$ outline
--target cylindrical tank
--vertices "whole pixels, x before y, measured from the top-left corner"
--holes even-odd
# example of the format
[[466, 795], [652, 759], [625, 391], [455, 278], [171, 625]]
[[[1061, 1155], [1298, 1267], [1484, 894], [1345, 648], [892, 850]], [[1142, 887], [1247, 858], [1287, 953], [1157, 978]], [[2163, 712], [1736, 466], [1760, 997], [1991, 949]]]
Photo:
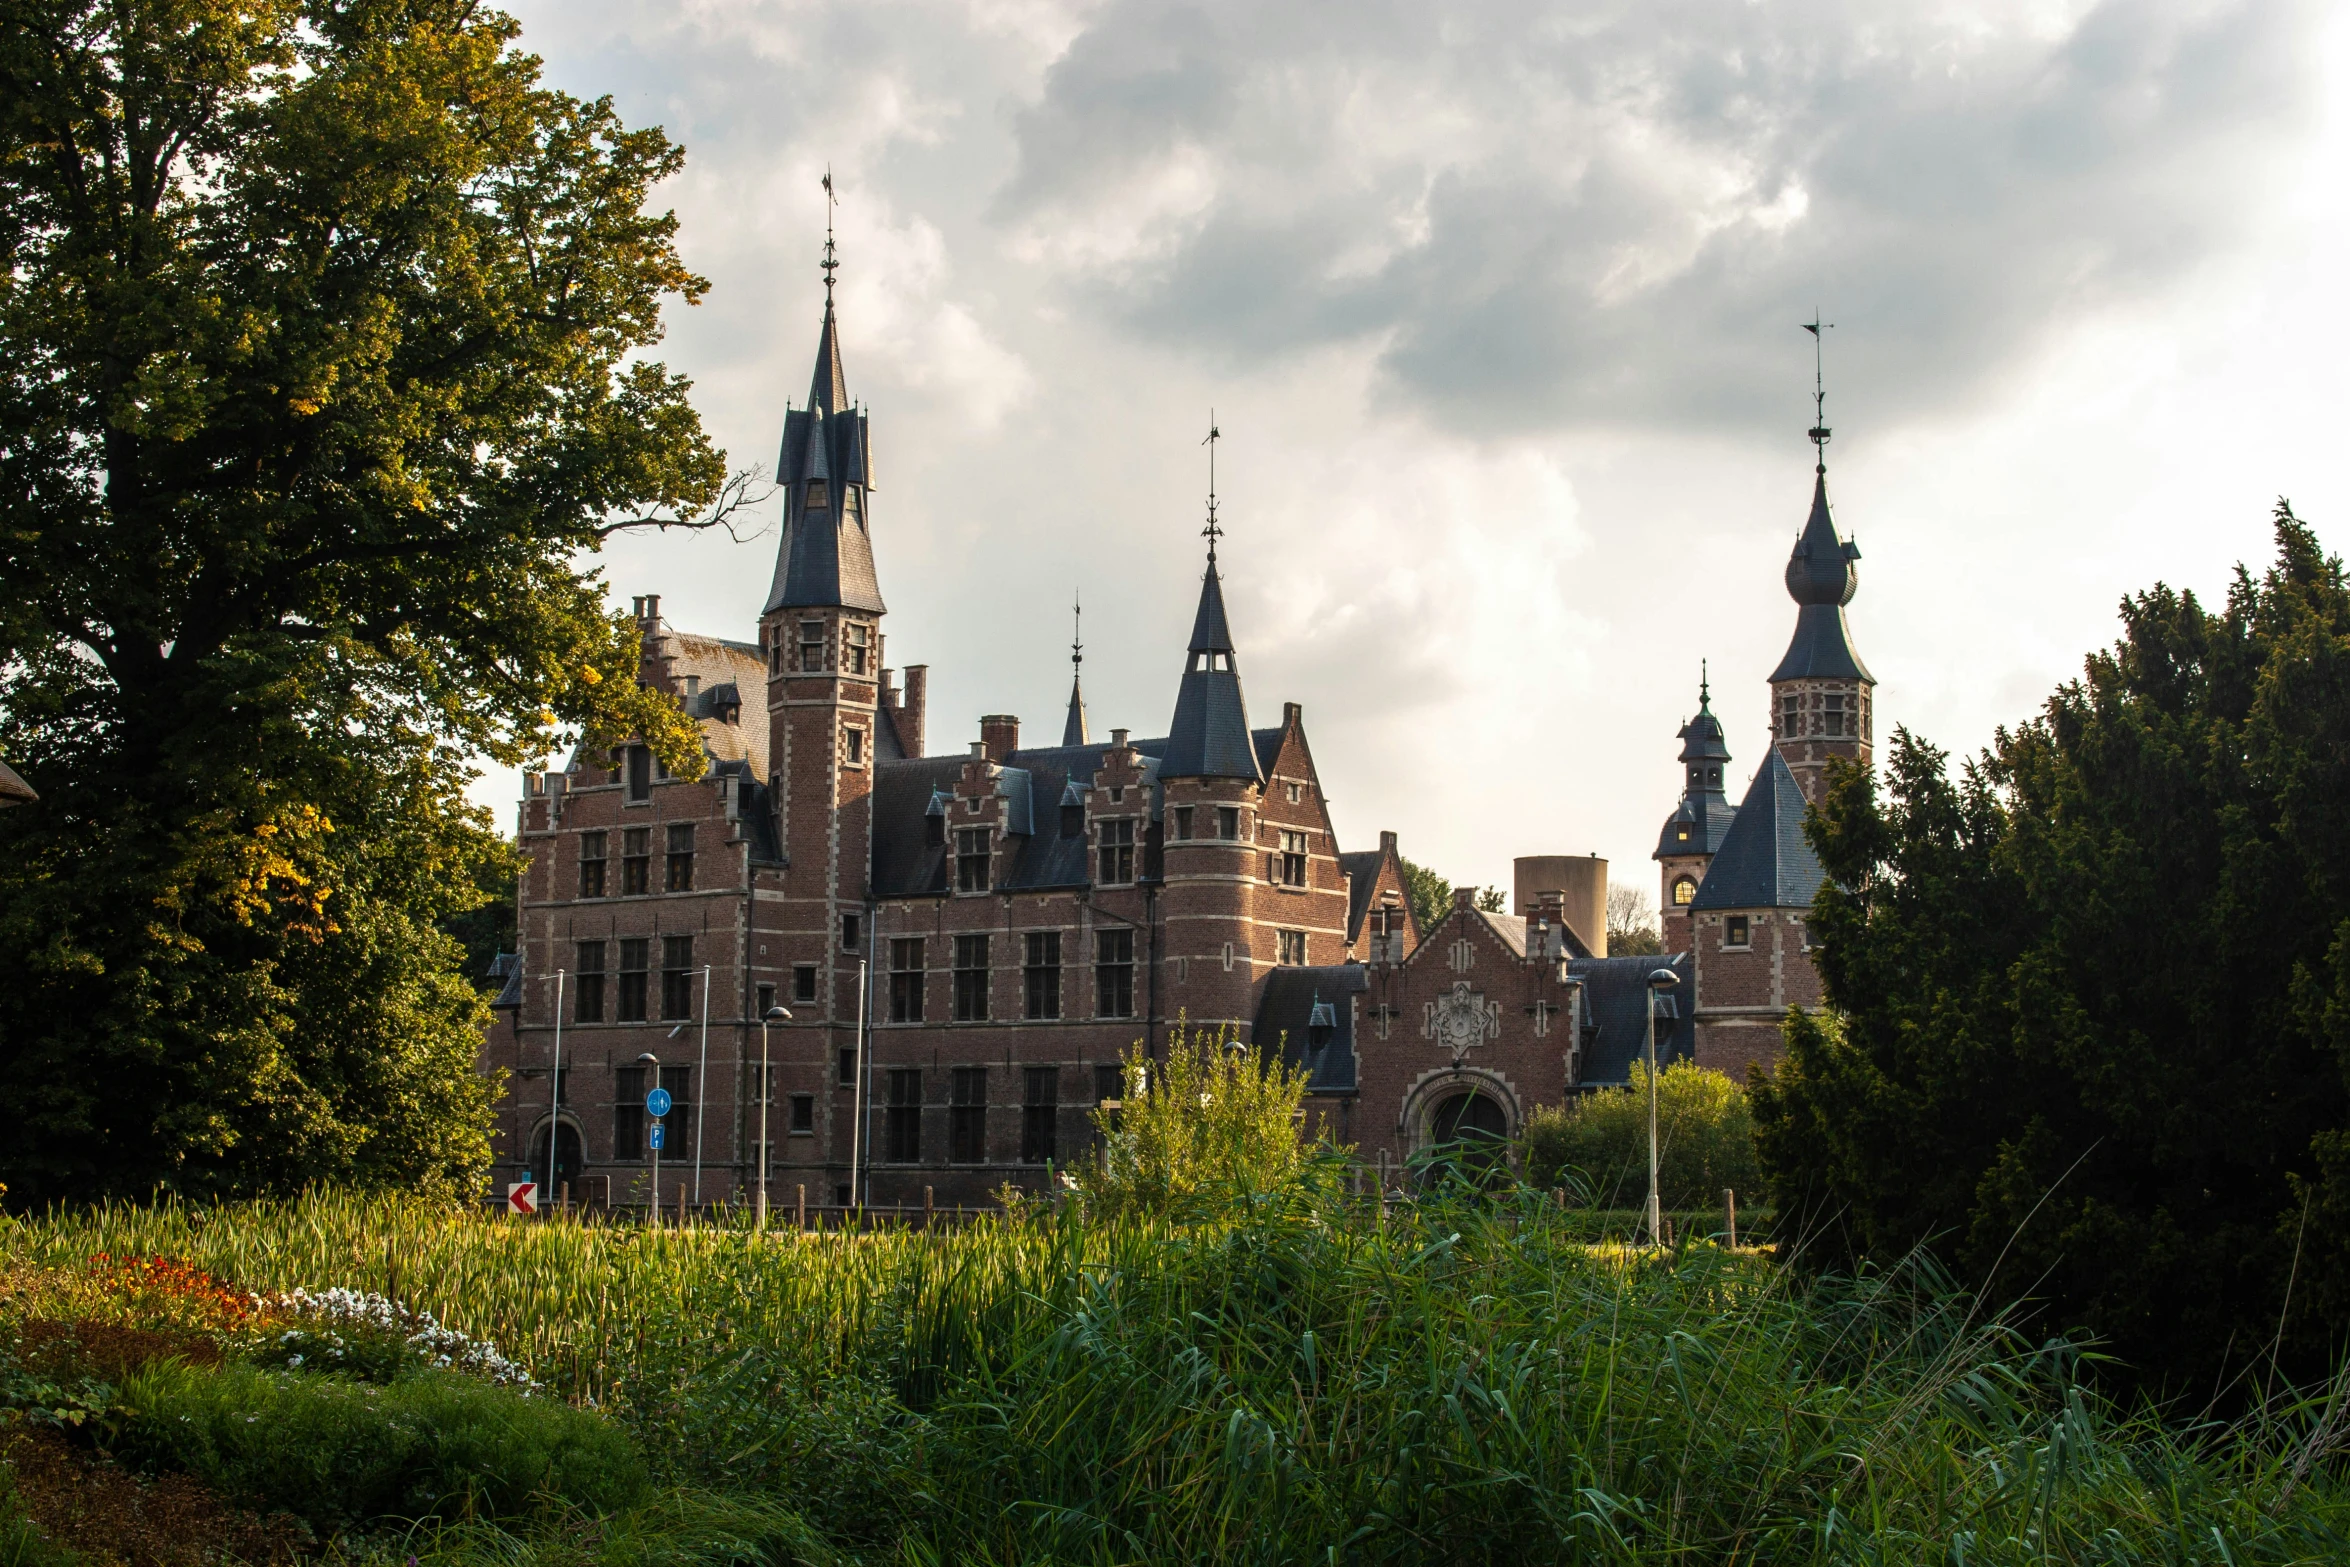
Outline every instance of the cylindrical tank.
[[1607, 862], [1594, 854], [1585, 856], [1527, 856], [1514, 859], [1514, 914], [1529, 916], [1541, 894], [1556, 893], [1562, 896], [1564, 920], [1572, 932], [1594, 956], [1607, 956]]

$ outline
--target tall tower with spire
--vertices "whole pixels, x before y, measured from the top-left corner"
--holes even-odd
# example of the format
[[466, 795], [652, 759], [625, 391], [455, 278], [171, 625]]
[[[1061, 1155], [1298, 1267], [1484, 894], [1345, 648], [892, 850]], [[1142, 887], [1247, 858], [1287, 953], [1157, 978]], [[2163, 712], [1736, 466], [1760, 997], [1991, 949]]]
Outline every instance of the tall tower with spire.
[[1796, 780], [1806, 803], [1820, 799], [1829, 762], [1837, 758], [1867, 766], [1873, 758], [1873, 677], [1853, 649], [1844, 610], [1856, 594], [1859, 547], [1836, 533], [1825, 488], [1825, 449], [1831, 434], [1824, 420], [1824, 378], [1818, 343], [1824, 325], [1816, 320], [1805, 327], [1815, 336], [1815, 424], [1808, 433], [1815, 447], [1815, 484], [1810, 511], [1785, 570], [1785, 587], [1798, 606], [1797, 625], [1789, 647], [1771, 676], [1773, 745]]
[[869, 535], [872, 476], [867, 416], [848, 399], [833, 296], [837, 257], [829, 214], [832, 191], [827, 175], [828, 224], [823, 259], [825, 298], [808, 405], [787, 412], [776, 472], [783, 499], [783, 533], [760, 627], [761, 651], [767, 666], [768, 753], [781, 847], [788, 866], [781, 899], [759, 909], [793, 960], [793, 1008], [801, 1020], [849, 1030], [857, 1014], [857, 967], [867, 945], [872, 790], [876, 764], [905, 752], [883, 678], [882, 600]]
[[1710, 711], [1710, 685], [1701, 669], [1700, 702], [1696, 715], [1684, 723], [1677, 735], [1683, 743], [1679, 756], [1685, 770], [1684, 790], [1676, 809], [1664, 824], [1654, 856], [1659, 865], [1662, 938], [1667, 953], [1691, 949], [1691, 906], [1711, 864], [1734, 820], [1735, 810], [1724, 793], [1724, 773], [1731, 758], [1719, 720]]

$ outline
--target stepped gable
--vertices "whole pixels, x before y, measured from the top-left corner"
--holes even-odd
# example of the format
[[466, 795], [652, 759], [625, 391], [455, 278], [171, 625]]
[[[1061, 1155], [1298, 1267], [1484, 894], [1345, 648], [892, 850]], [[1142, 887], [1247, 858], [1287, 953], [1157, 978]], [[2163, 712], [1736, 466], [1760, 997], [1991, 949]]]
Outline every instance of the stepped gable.
[[1766, 755], [1692, 903], [1694, 910], [1778, 908], [1808, 909], [1827, 875], [1802, 832], [1807, 802], [1781, 754], [1775, 749]]

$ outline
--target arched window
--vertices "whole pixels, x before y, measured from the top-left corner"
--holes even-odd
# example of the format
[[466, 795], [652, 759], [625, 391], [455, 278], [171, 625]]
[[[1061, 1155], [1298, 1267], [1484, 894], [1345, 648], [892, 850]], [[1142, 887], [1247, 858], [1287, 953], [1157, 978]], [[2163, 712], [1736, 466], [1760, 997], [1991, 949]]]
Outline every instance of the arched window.
[[1687, 876], [1682, 876], [1675, 881], [1672, 887], [1671, 894], [1673, 905], [1684, 907], [1692, 904], [1697, 887], [1695, 880]]

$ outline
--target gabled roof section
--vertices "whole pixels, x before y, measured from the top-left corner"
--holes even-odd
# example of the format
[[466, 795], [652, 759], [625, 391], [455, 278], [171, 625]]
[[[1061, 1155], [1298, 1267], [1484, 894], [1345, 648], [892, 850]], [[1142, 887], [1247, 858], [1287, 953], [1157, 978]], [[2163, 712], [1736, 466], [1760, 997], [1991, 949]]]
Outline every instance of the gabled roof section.
[[[1368, 973], [1361, 965], [1277, 967], [1267, 975], [1252, 1028], [1252, 1041], [1260, 1051], [1279, 1050], [1284, 1063], [1308, 1071], [1308, 1093], [1349, 1094], [1357, 1089], [1354, 1025], [1355, 998], [1369, 990]], [[1325, 1009], [1322, 1020], [1331, 1030], [1330, 1038], [1318, 1051], [1313, 1047], [1312, 1032], [1317, 1005]]]
[[1693, 901], [1695, 910], [1750, 909], [1808, 909], [1827, 875], [1802, 832], [1807, 803], [1780, 753], [1774, 748], [1767, 753]]
[[[1160, 775], [1164, 777], [1214, 777], [1263, 782], [1265, 763], [1249, 730], [1245, 702], [1224, 608], [1219, 573], [1212, 559], [1204, 576], [1200, 601]], [[1281, 731], [1274, 730], [1275, 753]]]
[[1695, 973], [1690, 953], [1667, 958], [1656, 955], [1576, 959], [1569, 963], [1569, 976], [1582, 979], [1583, 1034], [1579, 1086], [1595, 1088], [1627, 1086], [1633, 1063], [1643, 1057], [1646, 1045], [1648, 978], [1658, 967], [1674, 970], [1681, 983], [1657, 1008], [1656, 1044], [1660, 1065], [1691, 1055], [1692, 1029], [1682, 1014], [1689, 1009], [1679, 998], [1688, 995]]

